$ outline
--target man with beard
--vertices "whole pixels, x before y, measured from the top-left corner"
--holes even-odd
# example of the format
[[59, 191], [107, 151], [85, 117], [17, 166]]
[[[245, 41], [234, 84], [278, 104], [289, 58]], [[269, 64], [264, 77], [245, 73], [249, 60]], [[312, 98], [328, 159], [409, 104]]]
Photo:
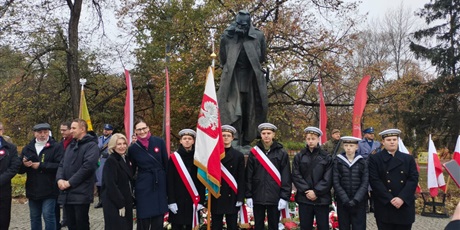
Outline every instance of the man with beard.
[[56, 202], [59, 191], [55, 180], [56, 174], [63, 152], [63, 147], [50, 136], [51, 126], [47, 123], [41, 123], [33, 126], [34, 136], [35, 138], [27, 145], [23, 149], [21, 154], [22, 158], [22, 165], [19, 173], [27, 173], [26, 188], [26, 196], [29, 202], [31, 229], [34, 230], [42, 229], [42, 214], [44, 220], [46, 229], [56, 229], [59, 216], [56, 215]]
[[217, 93], [218, 102], [221, 116], [221, 123], [234, 126], [238, 133], [238, 144], [250, 150], [249, 144], [257, 137], [257, 125], [266, 121], [268, 107], [267, 80], [264, 75], [262, 65], [266, 60], [266, 45], [264, 33], [252, 26], [250, 15], [248, 11], [243, 10], [238, 12], [235, 22], [226, 29], [221, 37], [219, 54], [221, 64], [223, 67], [220, 83], [220, 87]]

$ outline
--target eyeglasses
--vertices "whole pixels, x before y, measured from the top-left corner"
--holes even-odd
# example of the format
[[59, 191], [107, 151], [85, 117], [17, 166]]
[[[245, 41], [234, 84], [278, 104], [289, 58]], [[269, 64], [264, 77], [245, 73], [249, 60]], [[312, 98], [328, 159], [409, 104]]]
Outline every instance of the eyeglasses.
[[138, 132], [145, 131], [149, 128], [148, 127], [145, 127], [136, 129], [134, 130]]

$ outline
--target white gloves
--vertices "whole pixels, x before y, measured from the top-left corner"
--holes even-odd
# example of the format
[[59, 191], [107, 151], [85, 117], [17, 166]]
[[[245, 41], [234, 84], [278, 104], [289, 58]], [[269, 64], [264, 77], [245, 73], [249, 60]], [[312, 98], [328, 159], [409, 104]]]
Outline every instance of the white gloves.
[[126, 216], [125, 215], [125, 207], [124, 207], [120, 209], [119, 210], [119, 215], [122, 217]]
[[197, 208], [198, 211], [204, 208], [205, 207], [201, 204], [199, 204], [198, 203]]
[[247, 198], [246, 200], [246, 204], [249, 208], [253, 208], [253, 202], [252, 198]]
[[169, 204], [168, 207], [170, 211], [174, 214], [177, 214], [178, 208], [177, 203], [171, 203], [173, 204]]
[[278, 210], [282, 210], [286, 208], [287, 204], [287, 201], [283, 200], [285, 199], [280, 199], [278, 203]]
[[235, 205], [235, 207], [241, 207], [243, 203], [241, 201], [237, 201]]

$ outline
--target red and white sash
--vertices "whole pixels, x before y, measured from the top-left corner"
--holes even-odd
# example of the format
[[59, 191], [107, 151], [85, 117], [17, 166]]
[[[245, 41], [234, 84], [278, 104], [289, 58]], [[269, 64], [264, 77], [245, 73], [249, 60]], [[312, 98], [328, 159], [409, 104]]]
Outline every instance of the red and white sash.
[[232, 174], [227, 170], [225, 166], [221, 163], [221, 170], [223, 174], [222, 173], [222, 178], [228, 183], [230, 187], [235, 193], [236, 195], [238, 192], [238, 186], [236, 181]]
[[192, 178], [191, 177], [179, 154], [177, 152], [173, 152], [175, 153], [171, 154], [171, 158], [178, 172], [192, 199], [194, 203], [193, 206], [193, 210], [192, 229], [194, 229], [199, 226], [198, 211], [198, 206], [200, 199], [200, 197]]
[[266, 169], [270, 176], [274, 179], [277, 184], [281, 187], [281, 176], [279, 171], [278, 170], [268, 158], [262, 150], [257, 146], [255, 146], [255, 147], [251, 149], [251, 151], [255, 156], [264, 168]]
[[240, 205], [240, 222], [239, 224], [240, 228], [248, 228], [250, 227], [249, 220], [249, 215], [247, 211], [246, 205], [244, 203], [241, 207]]

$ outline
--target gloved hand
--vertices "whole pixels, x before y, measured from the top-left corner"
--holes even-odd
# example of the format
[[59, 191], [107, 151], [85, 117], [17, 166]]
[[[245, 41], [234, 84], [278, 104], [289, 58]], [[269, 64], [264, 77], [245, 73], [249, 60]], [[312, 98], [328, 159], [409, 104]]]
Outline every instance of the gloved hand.
[[243, 203], [244, 202], [238, 201], [237, 201], [235, 205], [235, 207], [241, 207]]
[[287, 204], [287, 201], [283, 199], [280, 199], [278, 203], [278, 210], [282, 210], [286, 208]]
[[199, 204], [198, 203], [197, 208], [198, 211], [204, 208], [205, 207], [201, 204]]
[[171, 203], [173, 204], [169, 204], [168, 207], [170, 211], [174, 214], [177, 214], [178, 208], [177, 203]]
[[357, 203], [357, 201], [353, 199], [354, 200], [349, 201], [347, 206], [351, 208], [355, 207]]
[[248, 198], [247, 197], [246, 202], [247, 207], [252, 208], [253, 208], [253, 202], [252, 198]]
[[125, 208], [124, 207], [120, 209], [119, 210], [119, 215], [122, 217], [126, 216], [125, 215]]

